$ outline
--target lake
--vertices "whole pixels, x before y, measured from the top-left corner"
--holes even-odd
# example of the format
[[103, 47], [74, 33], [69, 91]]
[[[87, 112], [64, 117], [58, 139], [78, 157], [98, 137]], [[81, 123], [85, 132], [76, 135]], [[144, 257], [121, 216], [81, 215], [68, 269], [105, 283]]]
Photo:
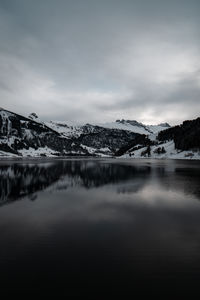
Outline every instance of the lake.
[[158, 160], [82, 159], [32, 159], [28, 160], [0, 160], [0, 277], [1, 287], [11, 286], [24, 287], [57, 286], [79, 285], [91, 286], [128, 287], [134, 289], [146, 289], [148, 293], [158, 293], [168, 290], [176, 290], [179, 295], [186, 290], [191, 291], [198, 290], [200, 279], [200, 162], [192, 161]]

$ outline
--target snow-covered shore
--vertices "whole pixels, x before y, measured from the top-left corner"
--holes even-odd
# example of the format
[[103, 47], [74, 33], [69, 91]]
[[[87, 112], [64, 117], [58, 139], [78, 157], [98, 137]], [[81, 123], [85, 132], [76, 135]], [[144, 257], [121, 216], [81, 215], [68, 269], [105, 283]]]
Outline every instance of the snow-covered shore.
[[[140, 159], [147, 158], [152, 159], [150, 158], [157, 159], [171, 159], [194, 160], [200, 160], [200, 151], [182, 151], [175, 149], [175, 146], [173, 141], [169, 141], [171, 142], [164, 143], [159, 145], [151, 146], [151, 153], [149, 157], [147, 155], [142, 156], [141, 153], [145, 151], [146, 147], [141, 148], [137, 150], [125, 154], [116, 158], [133, 159]], [[0, 159], [3, 158], [26, 158], [31, 157], [29, 158], [50, 157], [57, 157], [61, 156], [58, 153], [47, 147], [43, 147], [45, 148], [40, 148], [36, 150], [32, 148], [30, 148], [27, 150], [21, 150], [19, 155], [12, 153], [1, 151], [0, 152]], [[99, 157], [106, 158], [112, 157], [111, 153], [110, 155], [102, 152], [95, 153], [95, 149], [90, 148], [89, 151], [90, 154]], [[164, 147], [164, 148], [166, 152], [160, 154], [156, 153], [156, 149], [159, 147]], [[73, 155], [83, 155], [83, 153], [70, 153]], [[66, 153], [66, 156], [70, 156], [70, 154]], [[100, 149], [103, 150], [109, 150], [107, 149]]]
[[[175, 146], [174, 141], [170, 141], [166, 143], [164, 143], [159, 145], [151, 146], [151, 153], [149, 157], [149, 158], [162, 159], [176, 159], [195, 160], [200, 160], [200, 151], [191, 151], [193, 150], [183, 151], [175, 149]], [[147, 147], [144, 147], [137, 150], [130, 152], [132, 154], [127, 153], [121, 156], [120, 158], [138, 158], [148, 158], [148, 156], [141, 156], [142, 152], [144, 152], [146, 148]], [[162, 148], [163, 146], [166, 152], [160, 154], [156, 153], [156, 149], [159, 147]]]

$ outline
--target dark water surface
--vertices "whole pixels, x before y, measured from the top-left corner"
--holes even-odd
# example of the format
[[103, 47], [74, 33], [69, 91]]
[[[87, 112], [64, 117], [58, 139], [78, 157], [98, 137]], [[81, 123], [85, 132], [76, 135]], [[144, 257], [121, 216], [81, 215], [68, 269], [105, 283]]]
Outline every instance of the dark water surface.
[[6, 160], [0, 162], [0, 286], [37, 287], [47, 285], [78, 285], [93, 286], [128, 287], [163, 293], [175, 289], [180, 293], [186, 290], [192, 291], [200, 289], [200, 163], [195, 161], [121, 160], [112, 159], [108, 160], [64, 160], [48, 159], [26, 161]]

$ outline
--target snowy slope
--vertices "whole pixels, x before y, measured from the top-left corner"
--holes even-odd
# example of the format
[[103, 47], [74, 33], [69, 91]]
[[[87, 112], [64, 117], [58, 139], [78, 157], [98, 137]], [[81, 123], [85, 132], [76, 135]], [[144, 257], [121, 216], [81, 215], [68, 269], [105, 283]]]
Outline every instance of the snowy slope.
[[[175, 146], [174, 141], [171, 141], [157, 145], [151, 146], [151, 154], [149, 158], [164, 159], [190, 159], [188, 160], [195, 159], [200, 159], [200, 150], [198, 151], [190, 151], [192, 150], [187, 151], [183, 151], [175, 149]], [[146, 150], [146, 147], [143, 147], [139, 149], [131, 152], [131, 157], [130, 157], [129, 153], [124, 154], [124, 155], [120, 157], [124, 158], [133, 158], [133, 159], [138, 158], [147, 158], [147, 156], [141, 156], [142, 152]], [[162, 153], [160, 154], [156, 153], [156, 149], [159, 147], [164, 147], [166, 153]]]
[[137, 133], [142, 134], [148, 135], [155, 134], [170, 127], [167, 123], [162, 124], [158, 125], [146, 125], [138, 122], [134, 120], [125, 120], [121, 119], [123, 120], [116, 120], [115, 122], [105, 123], [99, 123], [95, 125], [97, 125], [106, 128], [115, 129], [126, 130]]
[[155, 140], [158, 133], [159, 132], [166, 129], [170, 127], [168, 124], [164, 123], [165, 124], [155, 125], [145, 125], [134, 120], [133, 121], [129, 120], [118, 120], [114, 122], [101, 123], [81, 124], [76, 124], [71, 122], [65, 121], [52, 121], [45, 123], [47, 126], [58, 132], [64, 136], [69, 138], [72, 137], [77, 137], [84, 133], [85, 131], [85, 126], [90, 126], [90, 130], [92, 131], [92, 127], [96, 127], [97, 126], [103, 128], [111, 129], [115, 129], [133, 132], [135, 133], [148, 135], [150, 139]]
[[64, 137], [67, 138], [75, 137], [79, 137], [83, 132], [82, 127], [84, 125], [79, 125], [71, 122], [69, 121], [49, 121], [51, 122], [46, 122], [45, 124], [52, 129], [56, 131]]
[[150, 134], [150, 133], [146, 128], [142, 126], [132, 125], [130, 123], [124, 122], [126, 123], [114, 122], [110, 122], [106, 123], [98, 123], [96, 124], [97, 126], [112, 129], [117, 129], [122, 130], [129, 131], [141, 134], [145, 134], [146, 135]]

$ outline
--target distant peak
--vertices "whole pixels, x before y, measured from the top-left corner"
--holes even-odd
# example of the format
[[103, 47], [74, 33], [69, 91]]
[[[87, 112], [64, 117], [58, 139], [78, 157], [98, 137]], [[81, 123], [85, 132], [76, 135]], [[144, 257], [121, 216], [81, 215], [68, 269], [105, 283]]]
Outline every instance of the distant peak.
[[143, 124], [138, 122], [139, 121], [133, 120], [128, 120], [120, 119], [122, 120], [118, 119], [117, 118], [116, 122], [122, 124], [127, 124], [127, 123], [133, 126], [137, 126], [142, 127], [140, 126], [144, 127], [144, 125]]
[[168, 127], [172, 127], [167, 123], [162, 123], [158, 124], [158, 126], [165, 127], [170, 128]]

